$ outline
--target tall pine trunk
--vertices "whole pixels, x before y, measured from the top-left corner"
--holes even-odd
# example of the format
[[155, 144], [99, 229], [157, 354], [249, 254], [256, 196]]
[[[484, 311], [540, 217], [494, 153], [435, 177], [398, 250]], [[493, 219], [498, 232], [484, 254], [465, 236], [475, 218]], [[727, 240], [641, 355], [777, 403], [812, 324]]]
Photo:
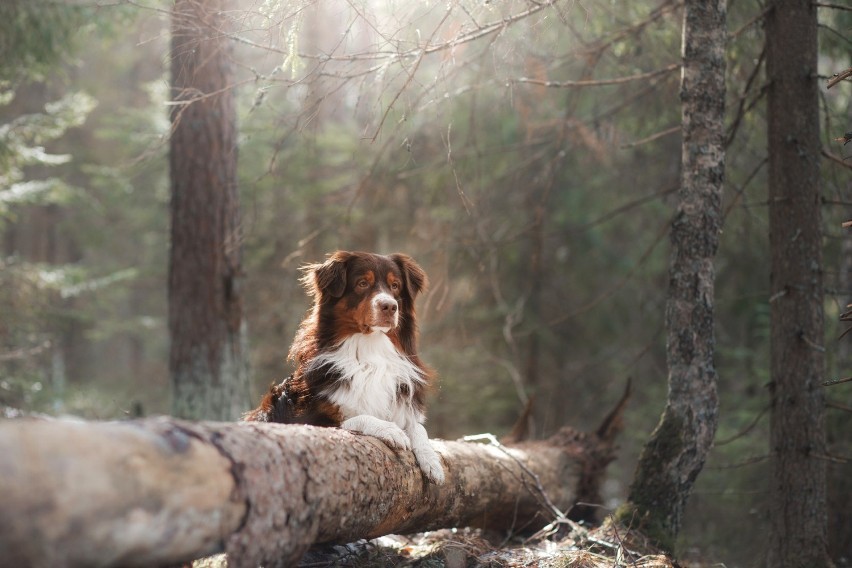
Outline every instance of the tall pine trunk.
[[236, 115], [230, 68], [230, 44], [224, 32], [225, 20], [222, 16], [225, 0], [176, 0], [173, 11], [171, 79], [174, 101], [170, 147], [171, 195], [171, 248], [169, 270], [169, 328], [171, 336], [170, 369], [173, 388], [173, 414], [183, 418], [228, 420], [237, 418], [248, 406], [247, 353], [240, 295], [241, 263], [240, 211], [236, 177], [237, 149]]
[[660, 422], [642, 452], [628, 497], [628, 504], [620, 513], [621, 520], [640, 522], [644, 531], [661, 545], [671, 549], [681, 525], [681, 518], [695, 480], [702, 468], [714, 438], [718, 417], [717, 378], [714, 362], [714, 262], [722, 223], [721, 204], [724, 173], [724, 127], [726, 8], [725, 0], [686, 0], [684, 17], [682, 85], [682, 168], [678, 210], [672, 223], [668, 297], [666, 311], [668, 379], [668, 401]]
[[824, 395], [821, 385], [824, 374], [824, 333], [819, 166], [820, 152], [817, 71], [817, 7], [809, 0], [778, 0], [766, 18], [767, 68], [769, 83], [768, 113], [769, 187], [771, 267], [771, 425], [770, 442], [771, 464], [770, 510], [771, 528], [767, 565], [773, 568], [802, 567], [816, 568], [830, 565], [826, 551], [826, 481], [824, 417]]

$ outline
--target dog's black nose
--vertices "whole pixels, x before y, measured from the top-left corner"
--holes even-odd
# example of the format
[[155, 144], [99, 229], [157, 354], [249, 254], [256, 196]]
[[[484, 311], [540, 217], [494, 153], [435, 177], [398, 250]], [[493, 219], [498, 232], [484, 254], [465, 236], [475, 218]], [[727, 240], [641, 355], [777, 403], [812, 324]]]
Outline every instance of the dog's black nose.
[[378, 307], [381, 312], [387, 314], [393, 314], [397, 312], [398, 306], [397, 302], [392, 299], [382, 299], [378, 301]]

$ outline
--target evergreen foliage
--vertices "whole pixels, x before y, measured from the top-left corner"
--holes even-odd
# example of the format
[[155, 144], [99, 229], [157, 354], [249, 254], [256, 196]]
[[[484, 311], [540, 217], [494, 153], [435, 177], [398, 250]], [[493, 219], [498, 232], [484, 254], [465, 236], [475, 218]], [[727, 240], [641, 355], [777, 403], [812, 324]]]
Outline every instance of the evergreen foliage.
[[0, 68], [0, 80], [14, 81], [48, 72], [69, 55], [73, 50], [77, 32], [91, 14], [91, 10], [80, 6], [47, 0], [7, 0], [0, 4]]
[[0, 187], [4, 188], [0, 193], [0, 228], [4, 218], [13, 214], [13, 206], [23, 204], [64, 203], [72, 196], [73, 188], [58, 176], [41, 179], [25, 179], [24, 168], [49, 167], [67, 163], [72, 157], [68, 154], [52, 154], [45, 151], [44, 144], [62, 137], [69, 128], [80, 126], [95, 104], [93, 99], [83, 92], [67, 94], [59, 100], [45, 105], [44, 112], [21, 115], [0, 126]]

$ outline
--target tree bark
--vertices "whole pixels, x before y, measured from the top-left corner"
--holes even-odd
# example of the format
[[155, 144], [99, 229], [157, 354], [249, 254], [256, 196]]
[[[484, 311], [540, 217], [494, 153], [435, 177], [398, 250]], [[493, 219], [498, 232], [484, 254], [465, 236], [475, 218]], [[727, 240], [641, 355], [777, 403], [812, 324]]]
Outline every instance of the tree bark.
[[820, 175], [820, 153], [817, 69], [817, 7], [809, 0], [780, 0], [773, 3], [766, 19], [768, 94], [769, 202], [771, 260], [770, 299], [771, 400], [770, 443], [771, 464], [770, 511], [771, 531], [766, 565], [776, 568], [808, 566], [816, 568], [831, 565], [827, 555], [825, 438], [824, 425], [824, 394], [821, 385], [824, 374], [824, 331]]
[[[852, 517], [848, 505], [848, 496], [852, 494], [852, 479], [848, 476], [849, 468], [847, 464], [830, 462], [826, 464], [827, 518], [827, 544], [829, 556], [835, 559], [844, 558], [852, 558], [852, 541], [849, 537], [852, 532]], [[828, 454], [836, 455], [852, 455], [852, 425], [846, 412], [840, 409], [831, 410], [831, 398], [845, 405], [843, 390], [833, 393], [828, 388], [827, 397], [826, 434]], [[845, 229], [840, 245], [837, 287], [843, 307], [852, 305], [852, 235]], [[852, 369], [852, 338], [845, 336], [837, 344], [833, 373], [828, 376], [847, 377]], [[849, 326], [849, 322], [841, 322], [840, 332], [844, 332]], [[851, 102], [848, 109], [852, 110]]]
[[682, 105], [682, 168], [678, 210], [672, 223], [668, 299], [666, 309], [668, 380], [669, 387], [667, 404], [660, 421], [642, 452], [628, 497], [628, 504], [618, 516], [629, 523], [636, 512], [645, 533], [670, 551], [681, 525], [681, 517], [695, 480], [702, 468], [713, 441], [718, 418], [717, 377], [714, 362], [714, 264], [722, 223], [721, 201], [724, 176], [724, 129], [726, 6], [725, 0], [687, 0], [685, 4], [681, 93]]
[[169, 329], [171, 337], [170, 367], [173, 389], [173, 414], [182, 418], [235, 420], [249, 404], [246, 333], [242, 315], [240, 283], [242, 278], [241, 257], [240, 212], [236, 173], [237, 155], [236, 115], [229, 59], [231, 47], [225, 32], [224, 0], [176, 0], [173, 11], [171, 81], [175, 103], [171, 116], [173, 129], [170, 142], [171, 202], [171, 248], [169, 268]]
[[3, 504], [0, 526], [0, 567], [140, 566], [173, 564], [225, 550], [229, 553], [229, 566], [292, 566], [312, 543], [339, 541], [456, 526], [481, 526], [501, 530], [535, 530], [551, 519], [545, 499], [564, 512], [578, 499], [596, 499], [597, 484], [614, 451], [609, 433], [588, 435], [565, 429], [547, 441], [519, 444], [511, 447], [459, 442], [433, 442], [444, 463], [447, 480], [441, 487], [425, 481], [410, 451], [395, 452], [374, 438], [338, 429], [259, 423], [189, 423], [168, 418], [116, 423], [19, 419], [0, 422], [0, 500]]

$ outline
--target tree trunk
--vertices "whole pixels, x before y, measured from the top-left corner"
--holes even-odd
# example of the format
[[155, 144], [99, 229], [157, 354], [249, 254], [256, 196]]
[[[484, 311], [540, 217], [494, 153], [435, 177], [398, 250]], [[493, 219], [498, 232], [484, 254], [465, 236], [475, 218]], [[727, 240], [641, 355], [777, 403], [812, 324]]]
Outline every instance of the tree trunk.
[[[827, 467], [827, 544], [830, 557], [834, 559], [852, 558], [852, 541], [849, 537], [852, 532], [852, 516], [848, 504], [848, 496], [852, 494], [852, 480], [849, 476], [848, 464], [828, 462]], [[845, 406], [844, 391], [839, 391], [832, 393], [830, 388], [826, 394], [829, 400], [826, 421], [827, 451], [833, 455], [852, 455], [852, 424], [847, 413], [840, 409], [831, 410], [831, 398]], [[841, 240], [837, 287], [840, 297], [842, 307], [852, 304], [852, 234], [845, 232]], [[828, 376], [847, 377], [852, 369], [852, 338], [847, 336], [840, 339], [837, 345], [833, 373]], [[840, 330], [845, 331], [849, 326], [848, 322], [842, 322]]]
[[717, 251], [722, 222], [721, 205], [724, 170], [724, 126], [726, 7], [725, 0], [686, 0], [683, 40], [682, 101], [682, 171], [678, 210], [671, 227], [670, 283], [666, 311], [669, 400], [660, 421], [642, 452], [628, 497], [628, 504], [618, 516], [629, 523], [635, 512], [646, 533], [664, 547], [670, 550], [681, 525], [681, 517], [696, 478], [702, 468], [713, 441], [717, 424], [718, 406], [714, 360], [714, 257]]
[[241, 303], [241, 253], [240, 212], [236, 173], [237, 154], [235, 105], [230, 76], [230, 44], [224, 33], [224, 0], [176, 0], [172, 18], [172, 86], [175, 103], [172, 113], [173, 130], [170, 143], [171, 199], [171, 249], [169, 271], [169, 327], [171, 338], [170, 367], [173, 389], [173, 413], [180, 418], [235, 420], [249, 404], [246, 342]]
[[781, 0], [774, 2], [766, 19], [767, 71], [770, 86], [768, 96], [769, 201], [771, 262], [771, 405], [770, 442], [771, 464], [770, 512], [771, 528], [767, 565], [776, 568], [807, 566], [813, 568], [830, 565], [826, 550], [826, 488], [823, 375], [824, 371], [824, 330], [819, 169], [820, 153], [817, 72], [817, 7], [808, 0]]
[[552, 518], [545, 501], [565, 511], [578, 499], [593, 499], [604, 467], [612, 458], [611, 426], [601, 429], [603, 437], [564, 430], [548, 440], [506, 447], [465, 442], [434, 442], [444, 462], [447, 480], [441, 487], [425, 481], [410, 451], [394, 452], [377, 439], [338, 429], [259, 423], [189, 423], [166, 418], [117, 423], [20, 419], [0, 422], [0, 498], [4, 511], [0, 518], [0, 566], [140, 566], [173, 564], [227, 549], [231, 567], [292, 566], [312, 543], [370, 538], [390, 533], [418, 532], [437, 528], [470, 525], [505, 530], [537, 529]]

